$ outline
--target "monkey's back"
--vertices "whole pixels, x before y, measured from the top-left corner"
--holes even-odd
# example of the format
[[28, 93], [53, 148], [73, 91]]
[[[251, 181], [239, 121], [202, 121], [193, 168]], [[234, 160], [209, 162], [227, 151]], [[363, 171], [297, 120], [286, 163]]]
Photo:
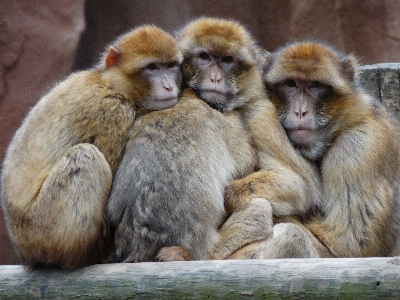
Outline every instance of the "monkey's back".
[[[103, 85], [99, 74], [95, 71], [83, 71], [71, 75], [56, 86], [34, 106], [15, 135], [9, 147], [3, 164], [2, 177], [2, 202], [10, 235], [17, 242], [23, 238], [24, 234], [29, 235], [29, 230], [21, 231], [34, 222], [36, 211], [33, 204], [44, 182], [52, 169], [68, 149], [80, 143], [90, 143], [96, 146], [103, 154], [110, 166], [111, 170], [115, 169], [120, 158], [128, 130], [133, 122], [135, 112], [131, 107], [117, 95]], [[51, 211], [51, 207], [44, 207], [40, 209]]]
[[[324, 184], [325, 201], [324, 206], [325, 212], [328, 216], [320, 227], [326, 229], [328, 233], [335, 232], [336, 236], [326, 235], [331, 250], [340, 257], [365, 256], [387, 256], [398, 255], [400, 250], [399, 232], [400, 228], [400, 149], [399, 145], [400, 137], [400, 131], [399, 122], [384, 104], [359, 91], [357, 96], [360, 102], [352, 108], [353, 114], [361, 116], [353, 124], [341, 132], [321, 162], [321, 177]], [[338, 222], [339, 216], [341, 216], [346, 211], [346, 222]], [[311, 230], [320, 230], [316, 225], [310, 224]], [[346, 235], [350, 243], [342, 243]], [[343, 191], [340, 195], [338, 191]]]
[[229, 115], [224, 115], [212, 109], [189, 91], [185, 91], [177, 105], [170, 109], [154, 112], [137, 119], [129, 136], [125, 153], [115, 177], [108, 205], [108, 215], [112, 226], [115, 231], [116, 250], [113, 256], [113, 261], [152, 261], [162, 246], [183, 246], [189, 251], [194, 259], [205, 259], [208, 252], [217, 238], [217, 230], [225, 218], [224, 199], [224, 188], [230, 180], [245, 175], [254, 165], [254, 154], [249, 142], [248, 135], [238, 115], [234, 111]]

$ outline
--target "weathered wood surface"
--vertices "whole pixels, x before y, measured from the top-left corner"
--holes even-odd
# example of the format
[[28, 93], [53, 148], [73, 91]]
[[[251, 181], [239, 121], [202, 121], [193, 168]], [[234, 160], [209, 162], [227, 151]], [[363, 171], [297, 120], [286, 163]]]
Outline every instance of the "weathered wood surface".
[[361, 82], [367, 91], [373, 96], [385, 102], [388, 106], [400, 120], [400, 63], [387, 63], [383, 64], [378, 64], [362, 66], [361, 69], [360, 76]]
[[29, 273], [20, 266], [0, 266], [0, 299], [205, 299], [247, 299], [251, 298], [276, 299], [400, 299], [400, 267], [398, 258], [348, 258], [346, 259], [295, 259], [224, 261], [208, 261], [124, 264], [97, 265], [70, 272], [64, 272], [56, 270], [37, 270]]

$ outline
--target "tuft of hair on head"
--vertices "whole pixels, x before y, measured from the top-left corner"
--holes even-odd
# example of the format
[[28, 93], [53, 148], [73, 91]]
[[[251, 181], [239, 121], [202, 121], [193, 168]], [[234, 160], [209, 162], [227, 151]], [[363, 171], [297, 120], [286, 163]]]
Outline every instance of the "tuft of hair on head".
[[265, 71], [264, 80], [271, 85], [276, 84], [289, 77], [301, 79], [313, 80], [317, 80], [331, 86], [336, 89], [344, 92], [348, 91], [351, 86], [358, 83], [358, 62], [353, 54], [346, 56], [332, 46], [320, 41], [297, 41], [289, 44], [279, 49], [273, 53], [272, 61]]
[[257, 53], [253, 52], [257, 47], [250, 33], [246, 30], [244, 26], [237, 21], [229, 19], [206, 17], [201, 17], [190, 22], [179, 31], [176, 34], [179, 45], [185, 55], [189, 54], [195, 49], [200, 47], [212, 50], [215, 55], [221, 54], [225, 55], [230, 52], [238, 54], [242, 60], [257, 60]]
[[143, 25], [132, 30], [120, 36], [108, 47], [103, 59], [104, 66], [108, 68], [122, 64], [126, 62], [132, 67], [140, 68], [144, 60], [158, 59], [161, 62], [177, 61], [177, 63], [181, 63], [183, 59], [182, 53], [181, 52], [174, 37], [157, 26], [151, 25]]

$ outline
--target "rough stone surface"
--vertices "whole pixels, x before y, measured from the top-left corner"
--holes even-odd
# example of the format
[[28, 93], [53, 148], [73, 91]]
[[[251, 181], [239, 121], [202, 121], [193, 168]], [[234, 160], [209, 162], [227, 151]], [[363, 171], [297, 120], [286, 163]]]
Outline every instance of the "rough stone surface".
[[243, 23], [265, 49], [272, 51], [285, 44], [294, 40], [309, 38], [323, 40], [334, 45], [344, 53], [355, 53], [359, 58], [362, 64], [370, 64], [388, 62], [400, 62], [400, 9], [400, 1], [386, 0], [379, 1], [367, 0], [287, 0], [275, 1], [253, 0], [244, 1], [240, 0], [221, 1], [201, 0], [182, 1], [178, 0], [157, 0], [151, 1], [129, 0], [110, 0], [104, 1], [86, 0], [87, 30], [84, 34], [78, 53], [76, 67], [83, 68], [90, 66], [96, 61], [106, 45], [110, 42], [119, 34], [133, 27], [146, 23], [152, 23], [159, 26], [172, 33], [192, 19], [199, 16], [212, 16], [236, 19]]
[[[162, 27], [172, 33], [193, 18], [204, 15], [236, 19], [243, 23], [265, 49], [272, 51], [290, 41], [308, 38], [324, 40], [346, 53], [353, 52], [359, 57], [362, 64], [400, 62], [400, 1], [386, 0], [379, 1], [367, 0], [283, 0], [279, 1], [249, 0], [212, 1], [208, 0], [156, 0], [151, 1], [131, 0], [60, 0], [56, 1], [50, 0], [33, 1], [29, 0], [0, 0], [0, 161], [3, 161], [5, 151], [15, 131], [20, 125], [27, 112], [55, 83], [73, 69], [82, 69], [92, 66], [106, 47], [116, 36], [133, 27], [146, 23], [151, 23]], [[0, 264], [17, 262], [5, 233], [0, 210]], [[392, 96], [394, 108], [397, 100]], [[397, 78], [387, 79], [395, 83]], [[86, 19], [86, 31], [81, 34], [85, 26]], [[371, 75], [378, 79], [379, 75]]]

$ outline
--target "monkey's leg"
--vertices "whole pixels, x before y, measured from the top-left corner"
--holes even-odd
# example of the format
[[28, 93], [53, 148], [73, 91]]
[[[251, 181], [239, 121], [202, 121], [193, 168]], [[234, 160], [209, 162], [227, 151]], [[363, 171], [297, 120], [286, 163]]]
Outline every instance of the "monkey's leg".
[[307, 258], [330, 257], [334, 256], [309, 232], [301, 226], [291, 223], [280, 223], [273, 226], [273, 235], [269, 238], [265, 240], [256, 242], [240, 249], [229, 257], [229, 259], [265, 259], [288, 258]]
[[272, 218], [272, 208], [269, 202], [262, 198], [254, 198], [249, 201], [246, 207], [235, 211], [233, 213], [219, 230], [219, 240], [207, 259], [224, 259], [239, 249], [256, 241], [263, 240], [271, 236], [273, 223]]
[[69, 149], [51, 171], [40, 190], [35, 201], [30, 208], [32, 215], [31, 222], [27, 226], [29, 237], [22, 249], [22, 258], [32, 267], [43, 265], [53, 265], [68, 268], [75, 268], [99, 261], [106, 248], [108, 228], [104, 214], [104, 207], [108, 198], [108, 194], [111, 187], [112, 177], [111, 169], [101, 152], [92, 144], [79, 144]]

